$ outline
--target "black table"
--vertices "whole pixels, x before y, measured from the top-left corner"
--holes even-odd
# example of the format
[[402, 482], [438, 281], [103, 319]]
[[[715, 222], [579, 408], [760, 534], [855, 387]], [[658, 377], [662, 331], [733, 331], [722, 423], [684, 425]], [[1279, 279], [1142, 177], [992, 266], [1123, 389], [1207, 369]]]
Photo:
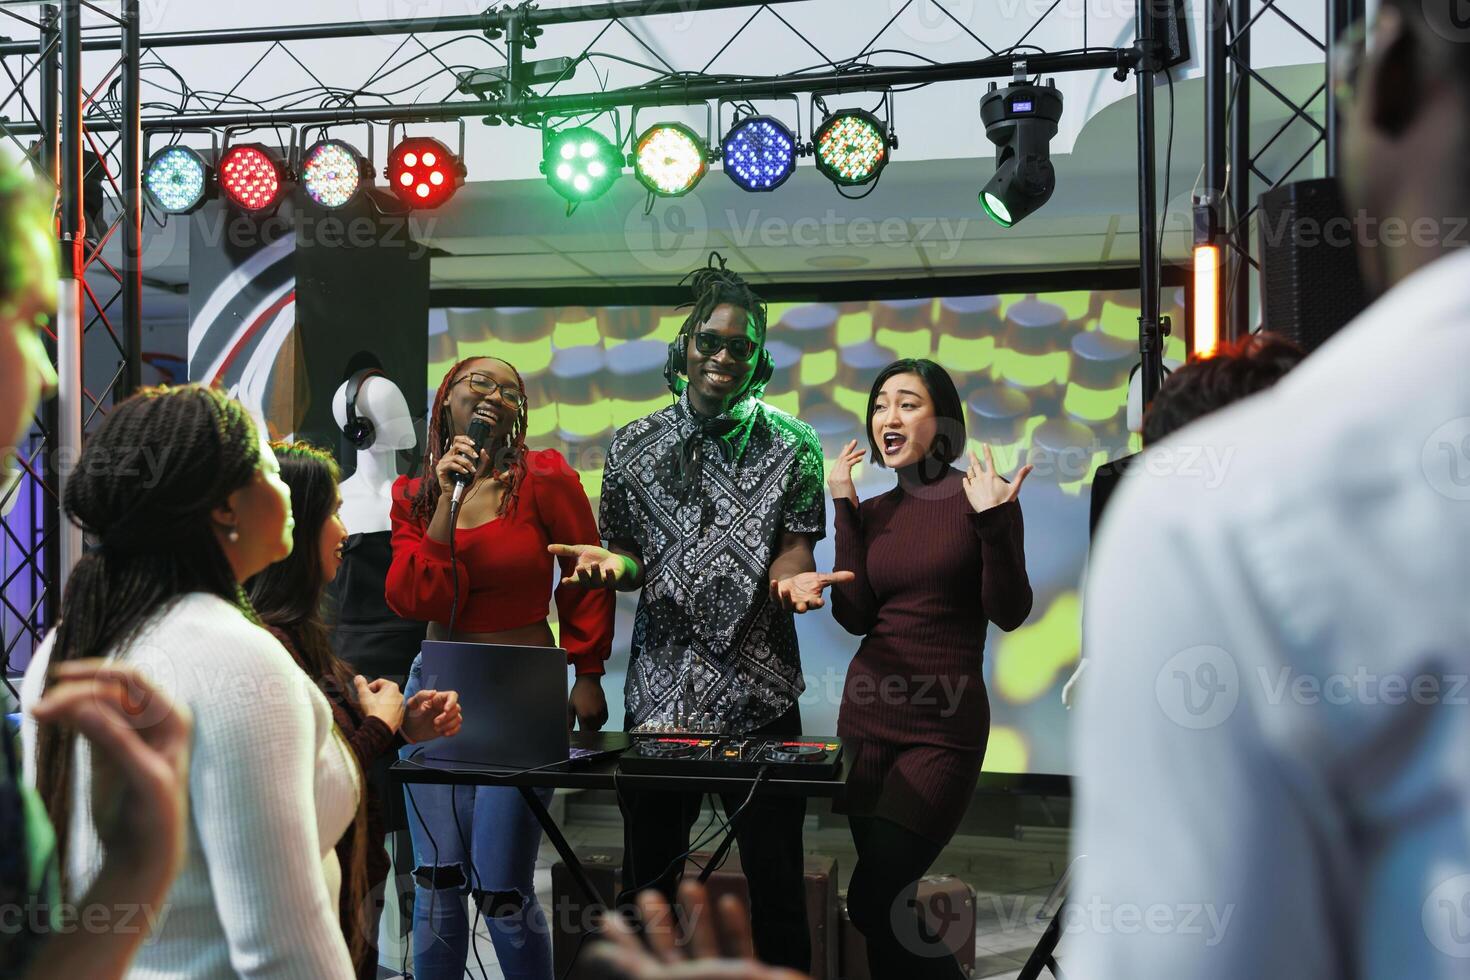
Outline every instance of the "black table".
[[[518, 789], [586, 898], [595, 905], [609, 907], [539, 797], [532, 790], [539, 787], [615, 790], [628, 789], [704, 793], [748, 793], [756, 777], [724, 778], [697, 776], [629, 774], [620, 770], [617, 756], [609, 755], [601, 758], [528, 770], [418, 759], [413, 761], [399, 760], [390, 767], [390, 775], [400, 783], [482, 786], [513, 786]], [[765, 778], [758, 789], [761, 794], [794, 795], [812, 798], [839, 798], [844, 794], [853, 759], [844, 751], [841, 770], [834, 779]], [[624, 748], [629, 742], [625, 732], [574, 732], [571, 736], [571, 747], [602, 751]], [[726, 844], [734, 837], [732, 825]]]

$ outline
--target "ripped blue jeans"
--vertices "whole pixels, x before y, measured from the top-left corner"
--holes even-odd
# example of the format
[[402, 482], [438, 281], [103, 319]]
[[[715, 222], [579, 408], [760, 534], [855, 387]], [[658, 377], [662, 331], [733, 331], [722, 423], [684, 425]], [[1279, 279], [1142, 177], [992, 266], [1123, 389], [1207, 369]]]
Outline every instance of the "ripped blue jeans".
[[[534, 892], [534, 870], [542, 829], [516, 788], [405, 784], [407, 814], [414, 852], [416, 885], [413, 918], [414, 974], [417, 980], [461, 980], [470, 954], [470, 925], [464, 898], [469, 897], [485, 923], [506, 980], [549, 980], [554, 976], [548, 922]], [[419, 659], [415, 658], [404, 694], [407, 699], [422, 688]], [[550, 804], [551, 788], [537, 788], [543, 804]], [[409, 759], [420, 746], [405, 746], [400, 755]]]

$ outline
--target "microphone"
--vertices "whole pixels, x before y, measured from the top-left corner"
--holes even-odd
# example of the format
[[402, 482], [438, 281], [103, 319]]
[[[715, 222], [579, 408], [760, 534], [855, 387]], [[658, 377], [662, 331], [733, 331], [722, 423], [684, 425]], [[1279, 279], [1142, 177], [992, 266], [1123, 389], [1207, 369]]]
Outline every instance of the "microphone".
[[[491, 426], [481, 418], [476, 417], [471, 422], [466, 433], [473, 443], [476, 463], [479, 455], [491, 433]], [[450, 476], [455, 485], [451, 501], [451, 508], [457, 509], [466, 486], [473, 480], [472, 475], [456, 472]]]

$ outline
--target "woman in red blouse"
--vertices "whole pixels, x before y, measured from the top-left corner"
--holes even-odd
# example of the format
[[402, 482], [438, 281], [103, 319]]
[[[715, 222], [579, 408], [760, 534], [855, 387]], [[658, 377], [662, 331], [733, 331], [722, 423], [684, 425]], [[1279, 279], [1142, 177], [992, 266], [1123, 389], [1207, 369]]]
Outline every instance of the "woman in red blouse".
[[[550, 647], [558, 645], [547, 621], [554, 580], [570, 576], [574, 563], [565, 558], [561, 575], [555, 577], [550, 542], [600, 543], [595, 518], [576, 471], [554, 450], [529, 451], [524, 444], [528, 405], [522, 381], [512, 364], [482, 356], [457, 363], [444, 377], [432, 405], [423, 471], [433, 477], [395, 482], [391, 519], [393, 559], [386, 581], [387, 604], [403, 617], [428, 621], [430, 639], [446, 639], [452, 614], [455, 640]], [[417, 786], [405, 789], [417, 868], [414, 919], [415, 976], [422, 980], [462, 977], [471, 938], [463, 898], [471, 895], [486, 922], [506, 977], [551, 977], [550, 935], [533, 889], [534, 866], [541, 828], [514, 787]], [[611, 646], [614, 607], [612, 593], [571, 583], [555, 587], [561, 643], [577, 673], [568, 707], [568, 722], [596, 731], [607, 721], [607, 708], [600, 681]], [[455, 523], [454, 565], [449, 558], [450, 504], [455, 473], [470, 477]], [[467, 431], [477, 417], [490, 426], [490, 434], [477, 457]], [[422, 686], [420, 661], [415, 659], [404, 694], [410, 697]]]

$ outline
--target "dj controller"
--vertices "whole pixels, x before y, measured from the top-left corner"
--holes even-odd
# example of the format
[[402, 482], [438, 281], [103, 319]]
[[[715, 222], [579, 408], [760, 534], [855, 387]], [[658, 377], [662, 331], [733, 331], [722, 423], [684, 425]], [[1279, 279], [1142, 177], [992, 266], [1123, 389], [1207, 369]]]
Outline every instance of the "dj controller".
[[741, 778], [753, 778], [766, 769], [770, 778], [835, 779], [841, 770], [842, 746], [840, 739], [811, 737], [793, 739], [686, 733], [642, 734], [635, 732], [629, 749], [621, 755], [619, 768], [628, 774]]

